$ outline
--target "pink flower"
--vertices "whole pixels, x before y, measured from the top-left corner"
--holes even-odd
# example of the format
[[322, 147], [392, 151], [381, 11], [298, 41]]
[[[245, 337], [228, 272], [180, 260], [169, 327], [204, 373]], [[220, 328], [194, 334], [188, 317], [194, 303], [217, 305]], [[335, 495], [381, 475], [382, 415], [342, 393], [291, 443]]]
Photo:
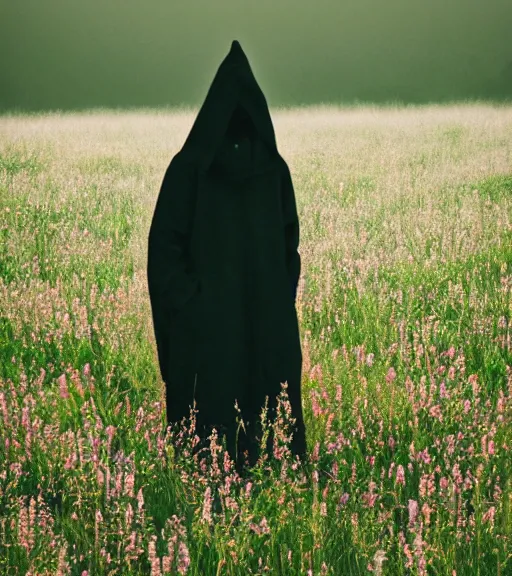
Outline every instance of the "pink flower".
[[206, 522], [207, 524], [211, 524], [212, 520], [211, 514], [212, 502], [211, 492], [211, 488], [208, 486], [205, 491], [204, 501], [203, 505], [202, 514], [202, 521]]
[[400, 484], [405, 486], [405, 473], [404, 469], [402, 465], [398, 465], [396, 472], [396, 484]]
[[270, 529], [269, 529], [267, 521], [265, 517], [263, 517], [259, 524], [260, 525], [253, 523], [249, 524], [250, 529], [254, 531], [258, 535], [262, 534], [266, 534], [270, 533]]
[[124, 494], [130, 496], [128, 497], [133, 497], [134, 481], [134, 475], [133, 473], [129, 473], [125, 476], [124, 489]]
[[396, 378], [396, 372], [393, 367], [390, 367], [387, 373], [386, 378], [386, 382], [389, 384], [393, 382]]
[[348, 493], [344, 493], [340, 498], [339, 505], [341, 506], [345, 506], [349, 499], [349, 495]]
[[425, 518], [425, 524], [428, 526], [430, 523], [430, 517], [433, 510], [432, 509], [428, 504], [429, 503], [425, 502], [422, 507], [422, 513]]
[[476, 374], [472, 374], [468, 377], [468, 381], [472, 386], [474, 396], [477, 396], [479, 392], [480, 388], [478, 384], [478, 375]]
[[407, 568], [411, 568], [413, 566], [414, 558], [413, 554], [408, 543], [406, 543], [405, 538], [405, 537], [401, 531], [400, 534], [401, 536], [400, 541], [403, 548], [404, 555], [406, 556], [407, 560], [405, 564], [406, 569]]
[[452, 471], [452, 475], [454, 480], [457, 485], [461, 485], [463, 482], [463, 478], [461, 473], [459, 464], [455, 463], [453, 466]]
[[428, 453], [428, 448], [426, 448], [422, 451], [418, 452], [417, 457], [418, 460], [423, 460], [424, 463], [428, 464], [431, 462], [431, 458], [429, 454]]
[[430, 407], [429, 412], [430, 416], [439, 420], [440, 420], [441, 423], [443, 420], [441, 409], [439, 405], [435, 405]]
[[373, 491], [376, 487], [376, 484], [374, 482], [370, 482], [369, 491], [363, 494], [362, 493], [362, 498], [367, 508], [373, 508], [378, 497], [378, 495], [373, 493]]
[[409, 526], [413, 526], [416, 520], [418, 513], [418, 505], [417, 501], [411, 499], [410, 498], [408, 502], [409, 520]]
[[58, 379], [60, 396], [65, 399], [69, 398], [69, 393], [67, 388], [66, 379], [66, 375], [62, 374]]
[[322, 411], [322, 410], [319, 405], [317, 399], [317, 395], [316, 391], [312, 390], [312, 407], [313, 413], [315, 417], [319, 417], [321, 415]]
[[488, 522], [492, 524], [490, 525], [494, 525], [494, 518], [496, 510], [494, 506], [491, 506], [487, 512], [483, 515], [482, 520], [483, 524]]
[[189, 551], [186, 545], [183, 541], [179, 541], [179, 550], [178, 555], [179, 553], [178, 573], [182, 575], [186, 573], [190, 564], [190, 560]]

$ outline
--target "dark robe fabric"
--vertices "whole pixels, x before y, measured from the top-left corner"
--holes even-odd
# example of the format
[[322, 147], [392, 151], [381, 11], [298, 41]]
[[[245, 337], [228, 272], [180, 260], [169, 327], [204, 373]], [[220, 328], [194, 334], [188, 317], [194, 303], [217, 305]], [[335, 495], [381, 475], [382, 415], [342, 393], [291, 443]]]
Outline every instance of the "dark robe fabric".
[[[220, 435], [225, 434], [230, 456], [240, 464], [244, 451], [251, 466], [259, 456], [260, 414], [268, 395], [268, 419], [273, 420], [282, 383], [287, 381], [292, 417], [296, 419], [291, 447], [293, 454], [305, 458], [306, 441], [301, 398], [302, 354], [295, 300], [301, 267], [299, 251], [299, 223], [292, 180], [287, 164], [278, 152], [274, 131], [266, 100], [252, 73], [249, 63], [239, 43], [234, 40], [230, 51], [221, 64], [185, 143], [171, 161], [162, 183], [149, 233], [148, 260], [148, 284], [161, 375], [166, 387], [167, 422], [172, 425], [189, 416], [191, 407], [196, 401], [196, 433], [204, 440], [215, 426]], [[238, 451], [234, 445], [237, 431], [235, 399], [241, 412], [246, 431], [238, 430]], [[272, 435], [266, 449], [272, 450]]]

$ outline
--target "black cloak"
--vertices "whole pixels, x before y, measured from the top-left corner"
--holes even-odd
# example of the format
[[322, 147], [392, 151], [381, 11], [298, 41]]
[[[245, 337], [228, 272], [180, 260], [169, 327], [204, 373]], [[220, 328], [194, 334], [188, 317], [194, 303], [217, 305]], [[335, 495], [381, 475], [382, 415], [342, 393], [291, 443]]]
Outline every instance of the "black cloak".
[[[218, 70], [185, 144], [170, 162], [159, 193], [149, 234], [147, 275], [160, 370], [166, 386], [167, 423], [172, 425], [189, 416], [194, 398], [198, 409], [196, 434], [205, 439], [214, 425], [226, 438], [230, 456], [239, 462], [241, 451], [248, 449], [250, 466], [257, 460], [260, 433], [260, 413], [268, 396], [268, 419], [273, 420], [282, 382], [287, 381], [292, 414], [296, 421], [293, 431], [292, 453], [305, 457], [306, 444], [301, 397], [302, 355], [295, 300], [301, 265], [299, 252], [299, 225], [292, 179], [287, 164], [278, 152], [273, 126], [265, 97], [257, 83], [240, 44], [235, 40]], [[236, 421], [235, 398], [242, 414], [247, 436], [241, 428], [238, 433], [238, 455], [235, 449]]]

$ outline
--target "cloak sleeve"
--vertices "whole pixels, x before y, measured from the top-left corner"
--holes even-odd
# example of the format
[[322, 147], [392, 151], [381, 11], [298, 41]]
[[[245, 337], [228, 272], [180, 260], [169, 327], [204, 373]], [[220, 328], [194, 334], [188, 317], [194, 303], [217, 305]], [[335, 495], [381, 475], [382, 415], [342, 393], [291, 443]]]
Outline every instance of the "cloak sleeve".
[[156, 297], [166, 306], [173, 309], [179, 309], [194, 293], [198, 284], [197, 279], [191, 271], [187, 269], [188, 245], [191, 221], [193, 216], [194, 196], [193, 184], [187, 170], [175, 157], [171, 162], [165, 174], [155, 209], [149, 235], [148, 264], [148, 280]]
[[283, 165], [282, 198], [283, 215], [287, 269], [290, 282], [290, 287], [295, 301], [301, 269], [301, 259], [298, 250], [300, 233], [298, 216], [293, 185], [290, 172], [285, 162]]
[[167, 362], [169, 335], [169, 326], [171, 311], [180, 309], [196, 291], [198, 287], [198, 281], [193, 272], [189, 269], [188, 250], [189, 237], [193, 214], [194, 200], [194, 191], [191, 173], [176, 155], [172, 160], [165, 174], [156, 205], [149, 233], [147, 273], [157, 347], [160, 363], [162, 379], [167, 382]]

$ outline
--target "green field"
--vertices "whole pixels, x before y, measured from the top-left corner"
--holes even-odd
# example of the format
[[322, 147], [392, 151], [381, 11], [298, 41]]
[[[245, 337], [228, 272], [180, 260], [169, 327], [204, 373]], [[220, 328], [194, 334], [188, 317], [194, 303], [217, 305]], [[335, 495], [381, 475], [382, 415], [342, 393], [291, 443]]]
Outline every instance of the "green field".
[[256, 466], [249, 484], [235, 476], [214, 439], [202, 463], [184, 455], [174, 460], [173, 442], [191, 445], [190, 429], [177, 438], [166, 435], [163, 388], [157, 362], [146, 276], [147, 238], [154, 206], [166, 167], [187, 136], [196, 111], [62, 114], [0, 117], [0, 575], [101, 575], [220, 574], [508, 576], [512, 567], [512, 106], [458, 105], [454, 106], [278, 109], [273, 114], [279, 149], [291, 169], [301, 225], [302, 274], [297, 301], [303, 348], [303, 398], [310, 463], [303, 467], [286, 458]]

